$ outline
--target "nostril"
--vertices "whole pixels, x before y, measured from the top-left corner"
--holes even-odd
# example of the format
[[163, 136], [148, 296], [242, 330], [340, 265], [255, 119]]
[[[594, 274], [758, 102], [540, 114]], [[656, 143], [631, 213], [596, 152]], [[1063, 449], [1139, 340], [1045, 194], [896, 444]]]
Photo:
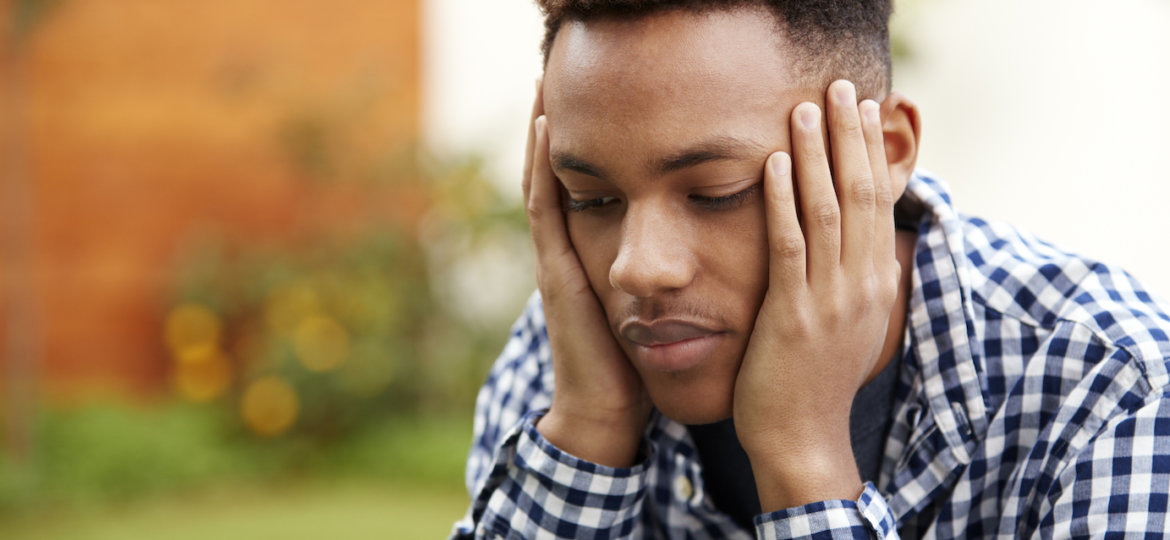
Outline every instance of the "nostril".
[[650, 297], [663, 292], [682, 288], [690, 284], [695, 274], [696, 257], [691, 246], [676, 237], [683, 223], [678, 221], [676, 209], [665, 206], [653, 206], [629, 204], [622, 225], [620, 242], [609, 275], [610, 285], [615, 289], [636, 297]]

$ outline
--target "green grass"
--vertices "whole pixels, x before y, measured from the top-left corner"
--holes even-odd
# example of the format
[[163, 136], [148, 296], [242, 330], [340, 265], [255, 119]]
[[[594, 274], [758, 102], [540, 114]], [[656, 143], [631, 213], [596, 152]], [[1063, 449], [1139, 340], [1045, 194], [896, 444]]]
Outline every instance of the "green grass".
[[284, 539], [387, 539], [444, 538], [467, 507], [467, 495], [459, 488], [408, 483], [365, 482], [327, 483], [319, 480], [265, 488], [221, 488], [180, 496], [157, 497], [119, 505], [61, 509], [41, 509], [8, 518], [0, 523], [4, 538], [14, 540], [97, 540], [166, 538], [170, 540], [239, 539], [279, 538]]
[[22, 468], [0, 459], [0, 537], [4, 539], [229, 539], [278, 538], [283, 539], [444, 538], [469, 504], [462, 486], [463, 466], [471, 436], [470, 417], [416, 416], [387, 417], [368, 429], [327, 445], [292, 439], [251, 441], [223, 432], [213, 410], [179, 406], [141, 410], [117, 405], [49, 414], [42, 427], [37, 458]]

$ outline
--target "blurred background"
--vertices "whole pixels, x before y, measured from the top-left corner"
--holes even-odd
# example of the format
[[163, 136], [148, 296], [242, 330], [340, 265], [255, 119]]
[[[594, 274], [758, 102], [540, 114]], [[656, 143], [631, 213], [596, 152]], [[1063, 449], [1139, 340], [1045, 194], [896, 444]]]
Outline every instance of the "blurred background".
[[[533, 80], [540, 72], [541, 17], [529, 0], [308, 0], [208, 2], [185, 0], [0, 0], [0, 537], [9, 538], [442, 537], [468, 504], [461, 480], [475, 393], [533, 285], [531, 256], [517, 186]], [[924, 119], [921, 164], [950, 183], [960, 210], [1020, 225], [1064, 247], [1129, 268], [1163, 298], [1170, 294], [1165, 148], [1170, 148], [1170, 61], [1170, 1], [1151, 0], [1109, 5], [1086, 1], [902, 0], [894, 21], [895, 87], [919, 103]]]

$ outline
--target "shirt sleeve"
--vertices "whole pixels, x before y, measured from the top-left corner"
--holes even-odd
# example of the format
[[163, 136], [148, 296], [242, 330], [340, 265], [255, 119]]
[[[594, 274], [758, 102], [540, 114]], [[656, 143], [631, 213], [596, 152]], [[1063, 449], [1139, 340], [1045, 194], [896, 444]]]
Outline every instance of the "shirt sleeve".
[[557, 449], [536, 430], [535, 424], [551, 404], [552, 378], [551, 361], [539, 296], [534, 295], [512, 331], [511, 337], [477, 398], [473, 444], [467, 462], [466, 483], [472, 501], [466, 514], [454, 527], [450, 538], [488, 538], [581, 537], [642, 538], [642, 508], [647, 492], [647, 471], [654, 452], [648, 441], [643, 442], [644, 455], [641, 464], [628, 468], [610, 468], [584, 461]]
[[894, 518], [884, 498], [872, 483], [867, 481], [859, 500], [829, 500], [759, 515], [755, 519], [757, 537], [765, 540], [797, 538], [850, 539], [898, 539]]
[[1052, 501], [1033, 523], [1019, 524], [1033, 531], [1036, 538], [1070, 537], [1147, 538], [1148, 532], [1159, 536], [1170, 528], [1167, 516], [1170, 511], [1170, 392], [1163, 391], [1130, 412], [1108, 422], [1094, 439], [1078, 452], [1068, 465], [1056, 475], [1046, 501]]

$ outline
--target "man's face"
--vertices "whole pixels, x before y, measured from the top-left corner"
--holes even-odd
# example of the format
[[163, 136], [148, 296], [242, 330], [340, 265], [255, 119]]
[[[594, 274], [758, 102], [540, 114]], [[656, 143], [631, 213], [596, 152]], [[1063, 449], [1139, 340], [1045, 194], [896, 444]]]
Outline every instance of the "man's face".
[[544, 97], [553, 170], [568, 192], [567, 220], [570, 237], [589, 279], [604, 308], [613, 333], [642, 378], [655, 405], [670, 418], [687, 423], [706, 423], [729, 417], [737, 372], [768, 284], [768, 254], [761, 180], [765, 161], [770, 152], [789, 149], [788, 116], [795, 105], [805, 100], [819, 101], [820, 91], [804, 87], [790, 75], [790, 62], [769, 14], [739, 9], [703, 15], [677, 11], [626, 21], [606, 20], [566, 24], [558, 33], [545, 70]]

